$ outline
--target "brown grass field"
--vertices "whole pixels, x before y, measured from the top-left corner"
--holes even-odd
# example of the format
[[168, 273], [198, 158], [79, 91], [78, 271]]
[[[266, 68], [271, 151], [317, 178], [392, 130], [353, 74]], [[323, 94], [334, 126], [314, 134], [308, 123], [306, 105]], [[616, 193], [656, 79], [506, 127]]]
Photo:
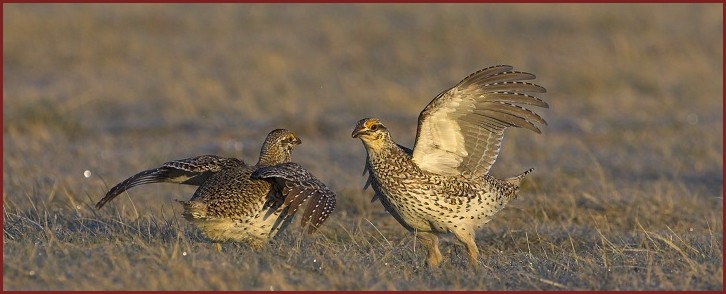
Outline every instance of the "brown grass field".
[[[723, 4], [651, 4], [637, 5], [507, 4], [397, 5], [389, 4], [207, 5], [131, 4], [121, 5], [3, 4], [3, 290], [368, 290], [562, 290], [723, 290]], [[422, 246], [377, 203], [370, 203], [372, 191], [362, 191], [365, 151], [360, 141], [349, 136], [357, 119], [370, 116], [381, 117], [399, 143], [412, 147], [418, 113], [434, 96], [476, 70], [495, 64], [508, 64], [536, 74], [551, 108], [538, 110], [548, 122], [541, 136], [523, 129], [509, 129], [492, 175], [506, 178], [533, 167], [518, 197], [477, 234], [481, 267], [479, 273], [470, 269], [464, 247], [450, 238], [441, 244], [446, 261], [437, 269], [427, 268]], [[338, 193], [338, 208], [317, 234], [302, 235], [296, 224], [258, 253], [246, 245], [226, 242], [218, 253], [201, 233], [183, 219], [175, 199], [188, 200], [195, 187], [166, 184], [147, 185], [132, 189], [99, 211], [92, 207], [110, 187], [131, 175], [170, 160], [205, 154], [236, 156], [253, 163], [268, 130], [287, 127], [304, 140], [292, 157]]]

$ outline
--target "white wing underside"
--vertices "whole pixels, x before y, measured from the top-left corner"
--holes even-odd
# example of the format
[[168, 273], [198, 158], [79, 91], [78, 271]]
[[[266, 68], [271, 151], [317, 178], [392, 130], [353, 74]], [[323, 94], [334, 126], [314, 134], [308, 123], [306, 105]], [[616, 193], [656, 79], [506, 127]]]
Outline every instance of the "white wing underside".
[[543, 87], [530, 83], [520, 81], [534, 79], [534, 75], [528, 73], [513, 71], [511, 66], [501, 65], [481, 70], [469, 76], [452, 88], [436, 96], [420, 114], [415, 146], [413, 152], [413, 161], [423, 170], [442, 175], [455, 175], [466, 173], [479, 175], [487, 173], [497, 158], [505, 128], [510, 127], [524, 127], [539, 133], [541, 132], [533, 123], [547, 124], [539, 115], [519, 105], [530, 105], [548, 108], [548, 104], [536, 97], [526, 94], [526, 92], [546, 92]]

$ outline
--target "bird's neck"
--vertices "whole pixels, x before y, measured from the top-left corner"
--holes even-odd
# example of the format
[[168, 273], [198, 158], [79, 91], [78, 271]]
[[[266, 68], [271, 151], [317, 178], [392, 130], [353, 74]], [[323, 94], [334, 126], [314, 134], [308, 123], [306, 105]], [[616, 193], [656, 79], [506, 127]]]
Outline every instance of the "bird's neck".
[[394, 141], [387, 137], [383, 137], [375, 140], [370, 140], [364, 141], [364, 145], [370, 157], [380, 157], [389, 155], [393, 150], [394, 148], [398, 148]]
[[366, 144], [366, 150], [368, 154], [368, 160], [371, 162], [383, 161], [387, 162], [404, 160], [405, 161], [410, 161], [410, 155], [404, 149], [391, 140], [387, 142], [382, 142], [379, 144]]
[[291, 161], [291, 156], [289, 151], [281, 148], [265, 148], [268, 146], [263, 146], [260, 155], [257, 165], [260, 166], [269, 166], [284, 163]]

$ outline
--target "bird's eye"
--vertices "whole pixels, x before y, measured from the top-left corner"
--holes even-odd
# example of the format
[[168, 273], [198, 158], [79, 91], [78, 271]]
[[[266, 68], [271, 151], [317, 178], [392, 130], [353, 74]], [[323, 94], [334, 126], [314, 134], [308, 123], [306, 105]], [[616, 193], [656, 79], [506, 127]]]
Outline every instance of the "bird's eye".
[[370, 130], [375, 131], [377, 131], [379, 129], [379, 125], [377, 124], [375, 124], [371, 126], [370, 129]]

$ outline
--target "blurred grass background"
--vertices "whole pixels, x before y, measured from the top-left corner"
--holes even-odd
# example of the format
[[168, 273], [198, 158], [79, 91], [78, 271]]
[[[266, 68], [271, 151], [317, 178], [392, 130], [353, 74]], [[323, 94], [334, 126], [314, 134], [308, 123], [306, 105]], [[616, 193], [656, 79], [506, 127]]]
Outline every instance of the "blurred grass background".
[[[264, 290], [275, 289], [700, 289], [723, 290], [723, 4], [294, 4], [3, 4], [3, 289], [158, 289]], [[495, 64], [509, 64], [537, 75], [537, 83], [546, 87], [549, 109], [537, 111], [550, 123], [539, 136], [525, 130], [509, 130], [492, 174], [504, 178], [534, 166], [519, 196], [477, 235], [477, 242], [482, 252], [483, 274], [468, 269], [464, 249], [455, 242], [441, 244], [446, 260], [440, 269], [426, 269], [422, 247], [376, 203], [369, 203], [370, 191], [362, 192], [365, 152], [360, 141], [349, 138], [355, 121], [370, 116], [382, 118], [400, 144], [413, 146], [417, 114], [433, 97], [476, 70]], [[302, 236], [292, 229], [258, 253], [240, 244], [228, 244], [217, 254], [199, 232], [183, 220], [173, 199], [189, 199], [195, 188], [162, 184], [137, 187], [99, 212], [92, 206], [111, 186], [137, 172], [170, 160], [208, 153], [239, 157], [254, 163], [266, 132], [278, 127], [290, 128], [304, 140], [292, 156], [338, 193], [338, 209], [318, 235]]]

